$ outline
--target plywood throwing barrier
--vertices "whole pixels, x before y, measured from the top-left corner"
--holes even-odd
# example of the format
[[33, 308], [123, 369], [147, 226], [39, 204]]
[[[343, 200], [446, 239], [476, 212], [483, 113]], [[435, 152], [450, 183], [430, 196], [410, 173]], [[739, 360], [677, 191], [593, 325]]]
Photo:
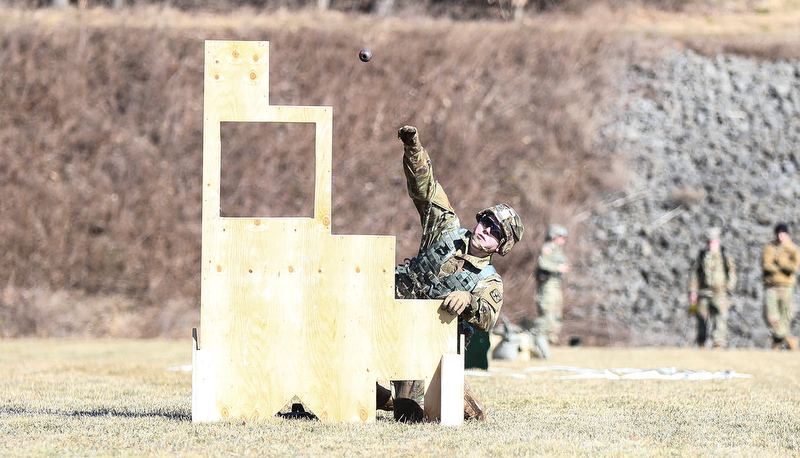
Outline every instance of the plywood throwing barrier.
[[[377, 380], [426, 380], [425, 408], [430, 419], [457, 426], [463, 419], [463, 356], [458, 353], [456, 318], [439, 310], [439, 301], [399, 300], [394, 297], [395, 238], [390, 236], [331, 235], [332, 107], [273, 106], [269, 104], [269, 42], [206, 41], [205, 50], [201, 303], [200, 331], [194, 330], [192, 412], [193, 421], [272, 418], [296, 396], [308, 410], [324, 421], [366, 422], [375, 420]], [[221, 122], [307, 123], [315, 125], [315, 185], [313, 218], [220, 217], [221, 163], [222, 159]]]

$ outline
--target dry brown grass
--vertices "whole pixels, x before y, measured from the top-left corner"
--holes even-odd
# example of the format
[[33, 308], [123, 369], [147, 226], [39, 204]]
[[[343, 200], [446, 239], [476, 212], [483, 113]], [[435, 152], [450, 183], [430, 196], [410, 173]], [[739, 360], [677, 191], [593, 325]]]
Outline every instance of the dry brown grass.
[[[489, 410], [487, 422], [470, 422], [459, 428], [445, 428], [435, 424], [409, 425], [396, 423], [381, 415], [375, 424], [334, 424], [276, 419], [259, 423], [238, 420], [213, 424], [190, 423], [191, 374], [179, 367], [191, 363], [191, 341], [109, 340], [49, 340], [1, 340], [0, 348], [0, 454], [7, 456], [266, 456], [381, 456], [587, 456], [796, 456], [800, 446], [800, 414], [797, 409], [800, 386], [800, 361], [796, 353], [756, 351], [701, 351], [686, 349], [555, 348], [551, 362], [494, 362], [492, 376], [467, 375], [467, 380]], [[525, 369], [556, 364], [596, 369], [674, 367], [679, 371], [733, 371], [753, 376], [726, 380], [689, 381], [645, 380], [567, 380], [555, 378], [573, 373], [555, 370], [532, 372]]]

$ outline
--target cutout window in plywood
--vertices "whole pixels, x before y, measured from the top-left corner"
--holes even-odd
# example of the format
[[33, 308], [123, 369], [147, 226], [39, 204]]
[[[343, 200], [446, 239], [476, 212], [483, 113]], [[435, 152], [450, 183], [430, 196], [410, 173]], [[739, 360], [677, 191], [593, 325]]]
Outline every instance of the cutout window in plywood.
[[314, 217], [315, 155], [315, 125], [310, 123], [235, 122], [221, 122], [220, 127], [222, 155], [221, 166], [220, 217]]

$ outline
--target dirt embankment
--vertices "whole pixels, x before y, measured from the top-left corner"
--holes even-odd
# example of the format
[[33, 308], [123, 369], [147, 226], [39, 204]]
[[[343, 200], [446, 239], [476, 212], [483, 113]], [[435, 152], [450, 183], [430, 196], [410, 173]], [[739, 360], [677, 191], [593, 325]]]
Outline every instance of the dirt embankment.
[[[530, 312], [534, 287], [530, 275], [544, 228], [551, 221], [569, 221], [602, 193], [620, 188], [621, 161], [591, 147], [593, 134], [612, 95], [608, 89], [620, 70], [627, 47], [610, 36], [588, 30], [553, 34], [532, 26], [441, 22], [418, 24], [353, 20], [337, 16], [325, 27], [313, 21], [263, 28], [168, 27], [163, 24], [143, 25], [138, 15], [105, 26], [89, 12], [53, 28], [46, 20], [31, 21], [30, 27], [4, 27], [0, 41], [3, 60], [0, 127], [3, 199], [0, 233], [6, 248], [0, 274], [5, 291], [0, 315], [4, 335], [90, 333], [125, 335], [184, 335], [198, 315], [199, 292], [203, 39], [270, 40], [270, 103], [334, 106], [333, 233], [397, 235], [399, 259], [415, 254], [419, 239], [418, 219], [404, 187], [396, 129], [406, 123], [416, 124], [432, 156], [439, 177], [466, 225], [484, 206], [507, 201], [523, 215], [528, 233], [513, 254], [497, 262], [507, 284], [507, 313], [515, 319]], [[260, 128], [227, 133], [223, 170], [222, 214], [282, 216], [302, 213], [311, 205], [312, 185], [302, 179], [314, 165], [301, 142], [285, 142], [272, 155]], [[101, 311], [87, 305], [83, 295], [109, 298]], [[367, 65], [356, 59], [360, 48], [369, 47], [376, 57]], [[60, 291], [60, 300], [45, 300]]]
[[[417, 216], [405, 191], [396, 128], [415, 123], [432, 155], [436, 172], [465, 223], [481, 208], [504, 201], [518, 209], [526, 226], [525, 238], [508, 257], [496, 260], [506, 286], [506, 314], [514, 321], [534, 316], [534, 262], [547, 224], [559, 221], [571, 230], [569, 254], [576, 263], [568, 292], [570, 332], [578, 332], [595, 344], [636, 342], [635, 321], [606, 312], [604, 285], [594, 266], [584, 264], [601, 242], [591, 227], [612, 201], [628, 193], [640, 172], [630, 160], [631, 148], [621, 148], [601, 130], [620, 119], [622, 95], [635, 92], [628, 80], [632, 64], [653, 56], [653, 49], [670, 42], [607, 26], [578, 26], [567, 16], [531, 19], [512, 24], [366, 18], [335, 13], [238, 17], [185, 15], [170, 11], [156, 16], [146, 7], [121, 14], [95, 10], [62, 13], [2, 11], [7, 19], [0, 30], [0, 78], [0, 185], [2, 189], [0, 233], [5, 246], [0, 272], [0, 335], [40, 335], [185, 336], [199, 317], [200, 228], [203, 40], [208, 39], [270, 40], [270, 100], [271, 104], [334, 106], [333, 232], [343, 234], [389, 234], [397, 236], [398, 261], [415, 254], [419, 236]], [[277, 216], [311, 213], [313, 163], [301, 131], [269, 132], [255, 127], [223, 131], [223, 214]], [[750, 52], [768, 54], [779, 38], [741, 46]], [[373, 50], [373, 61], [364, 65], [356, 57], [362, 46]], [[705, 39], [693, 46], [717, 49], [729, 42]], [[292, 140], [276, 146], [263, 141], [267, 134]]]

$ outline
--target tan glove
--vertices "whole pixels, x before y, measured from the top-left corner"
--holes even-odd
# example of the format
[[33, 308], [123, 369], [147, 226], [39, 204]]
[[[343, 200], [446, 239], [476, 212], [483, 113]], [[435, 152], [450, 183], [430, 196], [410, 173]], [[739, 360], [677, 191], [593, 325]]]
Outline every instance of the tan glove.
[[455, 315], [459, 315], [471, 304], [473, 295], [466, 291], [456, 291], [448, 294], [443, 301], [441, 308], [442, 309]]

